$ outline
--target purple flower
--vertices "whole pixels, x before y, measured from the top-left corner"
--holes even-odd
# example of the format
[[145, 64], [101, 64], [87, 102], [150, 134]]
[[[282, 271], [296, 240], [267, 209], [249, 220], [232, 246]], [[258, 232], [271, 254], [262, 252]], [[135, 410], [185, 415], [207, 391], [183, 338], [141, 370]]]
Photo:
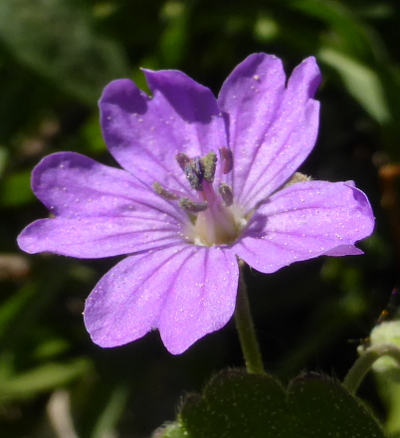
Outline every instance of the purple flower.
[[320, 73], [314, 57], [307, 58], [294, 70], [287, 83], [281, 60], [274, 56], [260, 53], [251, 55], [235, 68], [225, 82], [217, 100], [209, 89], [197, 83], [178, 70], [144, 71], [152, 96], [148, 96], [127, 79], [113, 81], [106, 87], [100, 100], [101, 122], [104, 138], [110, 152], [124, 170], [106, 166], [77, 153], [61, 152], [45, 157], [32, 172], [32, 189], [54, 217], [35, 221], [23, 230], [18, 239], [19, 246], [28, 253], [48, 252], [87, 259], [128, 254], [98, 282], [86, 302], [84, 320], [93, 341], [102, 347], [112, 347], [128, 343], [141, 337], [153, 329], [159, 329], [165, 347], [173, 354], [180, 354], [201, 337], [224, 326], [233, 314], [238, 281], [237, 256], [262, 273], [271, 273], [294, 262], [325, 255], [338, 256], [362, 254], [353, 244], [373, 232], [374, 218], [367, 197], [350, 182], [334, 183], [308, 180], [295, 172], [313, 148], [318, 133], [319, 103], [312, 98], [320, 82]]

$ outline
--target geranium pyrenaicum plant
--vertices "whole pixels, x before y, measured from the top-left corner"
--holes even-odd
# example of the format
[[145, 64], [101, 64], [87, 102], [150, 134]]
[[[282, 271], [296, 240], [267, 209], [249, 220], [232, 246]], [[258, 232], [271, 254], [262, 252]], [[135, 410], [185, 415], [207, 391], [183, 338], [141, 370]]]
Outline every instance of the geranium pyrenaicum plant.
[[101, 124], [104, 138], [110, 152], [123, 169], [108, 167], [78, 153], [62, 152], [47, 156], [33, 169], [32, 190], [49, 210], [53, 217], [35, 221], [23, 230], [18, 239], [19, 246], [28, 253], [48, 252], [80, 258], [97, 258], [120, 255], [128, 255], [99, 280], [86, 302], [83, 320], [93, 341], [103, 347], [114, 347], [133, 341], [158, 328], [165, 346], [173, 354], [181, 353], [203, 336], [224, 326], [233, 315], [238, 284], [238, 257], [262, 273], [271, 273], [294, 262], [325, 255], [340, 256], [362, 254], [353, 244], [373, 232], [374, 218], [367, 197], [350, 182], [310, 181], [295, 172], [311, 151], [316, 141], [319, 121], [319, 104], [313, 97], [320, 82], [320, 72], [313, 56], [305, 59], [292, 73], [288, 81], [279, 58], [261, 52], [249, 56], [233, 70], [224, 83], [217, 99], [210, 90], [177, 70], [143, 71], [152, 94], [151, 98], [128, 79], [116, 80], [107, 85], [100, 100]]

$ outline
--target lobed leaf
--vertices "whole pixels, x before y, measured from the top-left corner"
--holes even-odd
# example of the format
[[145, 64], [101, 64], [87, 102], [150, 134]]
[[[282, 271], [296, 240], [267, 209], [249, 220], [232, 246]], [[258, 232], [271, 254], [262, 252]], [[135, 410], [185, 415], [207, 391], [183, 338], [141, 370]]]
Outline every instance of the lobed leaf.
[[384, 438], [383, 432], [377, 421], [359, 399], [354, 397], [336, 380], [315, 373], [296, 378], [286, 390], [273, 376], [249, 374], [238, 370], [230, 370], [222, 373], [213, 378], [205, 388], [202, 395], [190, 395], [184, 402], [178, 417], [178, 423], [174, 423], [170, 430], [164, 428], [163, 434], [156, 437], [169, 438], [184, 436], [188, 438], [240, 438], [244, 437], [259, 438], [300, 438], [341, 437]]

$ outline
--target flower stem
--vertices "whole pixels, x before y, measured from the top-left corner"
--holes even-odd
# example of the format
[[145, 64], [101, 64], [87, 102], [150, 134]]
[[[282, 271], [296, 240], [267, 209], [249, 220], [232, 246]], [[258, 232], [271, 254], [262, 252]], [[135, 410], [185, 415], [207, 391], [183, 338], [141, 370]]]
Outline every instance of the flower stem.
[[383, 356], [389, 356], [396, 360], [400, 366], [400, 349], [393, 345], [389, 344], [382, 344], [370, 347], [363, 352], [358, 358], [353, 365], [345, 377], [343, 384], [350, 393], [355, 394], [364, 377], [371, 368], [375, 361]]
[[235, 316], [235, 320], [241, 346], [245, 361], [246, 367], [248, 373], [261, 374], [265, 373], [263, 365], [262, 358], [255, 332], [254, 326], [249, 306], [249, 303], [247, 295], [247, 288], [244, 280], [242, 267], [240, 270], [239, 283], [236, 305]]

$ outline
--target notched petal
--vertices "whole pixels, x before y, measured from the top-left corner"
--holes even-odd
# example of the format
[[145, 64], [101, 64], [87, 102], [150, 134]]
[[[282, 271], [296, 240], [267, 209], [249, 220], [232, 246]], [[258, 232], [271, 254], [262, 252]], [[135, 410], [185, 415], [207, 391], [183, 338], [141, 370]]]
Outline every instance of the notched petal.
[[332, 183], [320, 181], [309, 181], [298, 183], [283, 189], [272, 196], [267, 203], [262, 204], [254, 215], [253, 220], [261, 215], [267, 218], [263, 227], [253, 227], [251, 222], [241, 238], [235, 246], [238, 256], [245, 260], [249, 265], [264, 273], [271, 273], [294, 262], [310, 259], [323, 255], [335, 256], [354, 255], [362, 254], [362, 251], [355, 247], [355, 243], [371, 234], [374, 227], [374, 218], [368, 199], [362, 191], [347, 183]]

